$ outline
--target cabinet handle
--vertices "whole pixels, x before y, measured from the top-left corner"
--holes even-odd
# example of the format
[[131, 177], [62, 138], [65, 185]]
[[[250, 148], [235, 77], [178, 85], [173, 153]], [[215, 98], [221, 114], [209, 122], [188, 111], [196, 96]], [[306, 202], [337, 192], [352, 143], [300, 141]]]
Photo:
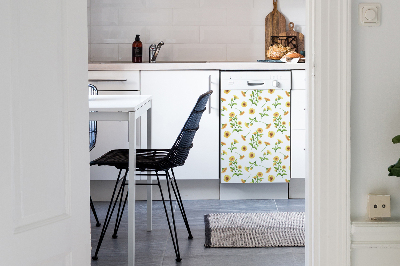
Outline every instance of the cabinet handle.
[[251, 82], [247, 81], [247, 85], [250, 86], [259, 86], [264, 85], [264, 82]]
[[[210, 94], [209, 101], [209, 114], [211, 114], [211, 96]], [[209, 91], [211, 91], [211, 75], [209, 75]]]
[[87, 81], [92, 82], [108, 82], [123, 81], [127, 81], [127, 79], [90, 79]]

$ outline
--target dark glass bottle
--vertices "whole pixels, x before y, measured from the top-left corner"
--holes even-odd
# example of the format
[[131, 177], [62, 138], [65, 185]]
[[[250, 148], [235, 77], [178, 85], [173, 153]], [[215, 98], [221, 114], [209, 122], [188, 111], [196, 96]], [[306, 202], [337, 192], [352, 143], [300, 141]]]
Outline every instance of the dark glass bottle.
[[142, 43], [140, 40], [140, 35], [136, 35], [135, 41], [133, 42], [132, 47], [132, 62], [135, 63], [142, 63]]

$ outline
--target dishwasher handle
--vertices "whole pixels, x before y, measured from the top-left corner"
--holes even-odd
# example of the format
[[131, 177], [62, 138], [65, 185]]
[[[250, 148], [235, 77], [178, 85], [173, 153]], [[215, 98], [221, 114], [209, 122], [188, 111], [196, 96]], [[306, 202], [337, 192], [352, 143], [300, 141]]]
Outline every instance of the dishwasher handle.
[[250, 86], [260, 86], [264, 85], [264, 82], [253, 82], [247, 81], [247, 85]]

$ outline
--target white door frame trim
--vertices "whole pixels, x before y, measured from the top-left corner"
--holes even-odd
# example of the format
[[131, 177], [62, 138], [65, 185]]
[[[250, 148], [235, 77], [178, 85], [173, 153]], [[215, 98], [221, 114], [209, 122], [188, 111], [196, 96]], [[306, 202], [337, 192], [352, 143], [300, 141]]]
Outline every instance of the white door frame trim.
[[307, 0], [307, 32], [306, 56], [309, 60], [307, 64], [308, 101], [307, 126], [308, 130], [307, 143], [307, 158], [306, 199], [306, 265], [313, 266], [327, 266], [350, 265], [350, 232], [351, 228], [350, 215], [350, 110], [351, 74], [351, 0]]

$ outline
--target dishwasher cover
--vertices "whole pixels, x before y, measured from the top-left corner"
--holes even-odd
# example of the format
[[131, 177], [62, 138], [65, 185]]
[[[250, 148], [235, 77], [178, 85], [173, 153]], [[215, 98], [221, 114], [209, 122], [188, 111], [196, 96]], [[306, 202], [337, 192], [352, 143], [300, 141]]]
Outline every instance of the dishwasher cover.
[[[277, 89], [250, 89], [242, 82], [241, 89], [225, 90], [224, 81], [221, 79], [221, 108], [220, 131], [221, 147], [220, 151], [221, 183], [276, 183], [289, 182], [290, 177], [290, 87]], [[269, 84], [274, 81], [270, 80], [265, 82]], [[262, 83], [252, 83], [259, 85]], [[263, 86], [265, 88], [269, 86]]]

